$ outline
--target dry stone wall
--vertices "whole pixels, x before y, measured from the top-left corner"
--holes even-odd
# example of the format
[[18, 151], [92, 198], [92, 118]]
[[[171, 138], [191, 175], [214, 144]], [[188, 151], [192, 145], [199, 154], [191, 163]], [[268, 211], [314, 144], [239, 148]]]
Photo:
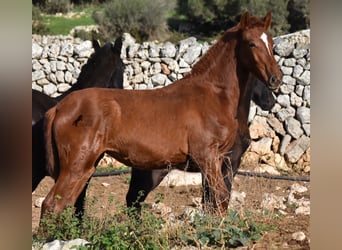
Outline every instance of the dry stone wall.
[[[274, 51], [276, 59], [283, 73], [283, 82], [278, 93], [275, 93], [277, 102], [271, 111], [264, 111], [252, 102], [249, 119], [252, 141], [251, 146], [244, 158], [244, 163], [249, 164], [262, 163], [263, 169], [259, 170], [275, 173], [294, 170], [310, 171], [310, 29], [274, 38]], [[124, 84], [125, 89], [149, 89], [163, 87], [183, 77], [210, 47], [214, 43], [198, 42], [193, 36], [174, 44], [169, 42], [163, 43], [152, 42], [136, 43], [135, 38], [125, 33], [121, 55], [125, 65]], [[68, 89], [76, 81], [82, 66], [87, 60], [93, 51], [91, 41], [85, 41], [69, 36], [42, 36], [32, 35], [32, 88], [41, 91], [50, 96], [57, 96]]]

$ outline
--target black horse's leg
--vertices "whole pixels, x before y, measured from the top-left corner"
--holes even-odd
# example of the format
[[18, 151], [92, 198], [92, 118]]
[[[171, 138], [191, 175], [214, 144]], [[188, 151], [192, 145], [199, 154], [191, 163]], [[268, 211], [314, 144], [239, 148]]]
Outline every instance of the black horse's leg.
[[80, 194], [77, 199], [74, 208], [75, 206], [75, 213], [80, 222], [81, 220], [82, 222], [82, 218], [84, 214], [85, 208], [85, 204], [86, 192], [89, 184], [90, 178], [85, 185], [85, 186]]
[[129, 208], [134, 208], [139, 217], [141, 209], [141, 204], [146, 198], [151, 191], [160, 184], [160, 183], [167, 174], [169, 169], [148, 170], [144, 170], [132, 168], [131, 179], [128, 192], [126, 196], [126, 203]]

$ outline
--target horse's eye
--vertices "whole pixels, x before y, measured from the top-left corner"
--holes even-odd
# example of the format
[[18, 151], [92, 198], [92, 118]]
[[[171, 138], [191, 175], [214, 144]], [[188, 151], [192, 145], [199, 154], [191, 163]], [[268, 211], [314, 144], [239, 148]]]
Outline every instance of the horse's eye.
[[250, 48], [255, 48], [256, 46], [256, 44], [252, 42], [250, 42], [249, 45]]

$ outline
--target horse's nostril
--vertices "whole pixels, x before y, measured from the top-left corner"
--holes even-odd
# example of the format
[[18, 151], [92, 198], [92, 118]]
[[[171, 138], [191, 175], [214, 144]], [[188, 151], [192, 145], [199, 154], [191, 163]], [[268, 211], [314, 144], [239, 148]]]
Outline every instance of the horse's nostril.
[[278, 83], [277, 77], [274, 75], [272, 75], [269, 80], [269, 84], [272, 86], [279, 84]]
[[270, 76], [269, 81], [269, 85], [270, 89], [274, 90], [278, 89], [280, 82], [276, 76], [276, 74], [275, 76], [274, 74]]

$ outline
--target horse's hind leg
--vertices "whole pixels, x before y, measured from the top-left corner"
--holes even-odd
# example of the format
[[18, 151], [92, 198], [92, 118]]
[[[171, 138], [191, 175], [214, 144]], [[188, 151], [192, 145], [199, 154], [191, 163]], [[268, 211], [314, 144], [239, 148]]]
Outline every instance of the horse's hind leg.
[[126, 203], [129, 208], [136, 208], [138, 213], [140, 213], [141, 207], [141, 202], [143, 202], [151, 191], [160, 184], [160, 183], [167, 174], [169, 169], [146, 170], [132, 168], [131, 179], [128, 192], [126, 196]]
[[79, 219], [81, 220], [84, 214], [85, 207], [85, 203], [86, 193], [89, 183], [90, 179], [86, 182], [85, 186], [80, 194], [77, 199], [75, 205], [75, 213], [78, 218]]
[[43, 203], [42, 208], [41, 217], [43, 217], [47, 211], [52, 212], [58, 214], [69, 205], [73, 206], [75, 203], [77, 198], [85, 188], [87, 182], [95, 171], [95, 167], [94, 165], [97, 157], [89, 152], [88, 156], [84, 158], [76, 157], [76, 159], [69, 159], [71, 163], [75, 164], [67, 165], [65, 160], [61, 159], [60, 163], [60, 173], [57, 180], [55, 184], [48, 194]]

